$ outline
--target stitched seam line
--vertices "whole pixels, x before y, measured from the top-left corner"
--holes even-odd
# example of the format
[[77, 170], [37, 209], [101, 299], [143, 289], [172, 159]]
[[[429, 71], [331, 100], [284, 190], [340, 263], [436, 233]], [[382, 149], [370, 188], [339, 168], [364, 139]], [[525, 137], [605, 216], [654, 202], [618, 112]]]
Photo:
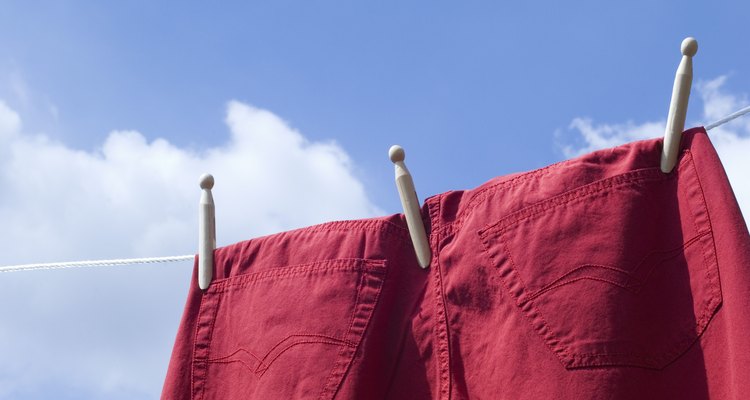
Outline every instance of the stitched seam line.
[[[560, 339], [550, 326], [542, 314], [530, 299], [524, 299], [521, 292], [516, 298], [518, 306], [521, 307], [522, 314], [526, 315], [527, 313], [522, 309], [528, 306], [541, 321], [543, 329], [537, 329], [532, 320], [532, 327], [542, 335], [543, 340], [553, 352], [561, 354], [566, 357], [569, 356], [567, 352], [560, 343]], [[507, 243], [503, 242], [503, 247], [505, 252], [508, 257], [513, 272], [522, 285], [522, 290], [527, 287], [520, 274], [517, 269], [516, 264], [512, 256], [507, 247]], [[555, 340], [554, 344], [548, 342], [548, 337]], [[561, 358], [559, 354], [557, 358]]]
[[540, 177], [548, 174], [553, 170], [570, 163], [572, 160], [565, 160], [539, 169], [523, 173], [522, 174], [508, 180], [502, 181], [492, 185], [475, 194], [469, 201], [466, 208], [462, 211], [456, 219], [457, 225], [462, 225], [463, 221], [468, 215], [475, 208], [489, 196], [502, 189], [508, 189], [519, 185], [531, 179], [531, 178]]
[[[719, 278], [718, 257], [714, 238], [712, 233], [711, 235], [710, 249], [712, 256], [708, 255], [704, 250], [703, 254], [706, 267], [706, 276], [712, 289], [713, 297], [706, 300], [706, 304], [704, 312], [699, 321], [699, 326], [697, 336], [699, 336], [705, 329], [708, 322], [713, 316], [713, 312], [711, 309], [716, 307], [722, 302], [721, 286]], [[713, 228], [705, 198], [705, 194], [701, 180], [692, 157], [692, 153], [690, 153], [691, 163], [690, 165], [700, 193], [699, 199], [708, 224], [708, 232], [713, 233]]]
[[[433, 216], [434, 226], [435, 231], [443, 235], [449, 235], [460, 229], [473, 210], [481, 204], [486, 198], [502, 189], [510, 189], [528, 181], [534, 178], [539, 178], [550, 173], [555, 169], [565, 165], [575, 160], [566, 160], [535, 170], [527, 172], [510, 179], [496, 183], [483, 189], [479, 193], [474, 193], [467, 203], [467, 205], [452, 222], [441, 224], [437, 216]], [[643, 168], [606, 178], [600, 179], [583, 185], [570, 191], [574, 191], [586, 186], [622, 176], [629, 173], [651, 169], [660, 173], [656, 175], [665, 175], [662, 179], [666, 179], [674, 175], [674, 171], [669, 174], [663, 174], [659, 168]], [[440, 200], [441, 194], [429, 198], [427, 202], [429, 204], [433, 203], [439, 204]], [[546, 199], [539, 202], [542, 203], [551, 199]], [[684, 150], [683, 153], [689, 153], [689, 150]]]
[[[379, 300], [385, 281], [386, 276], [377, 277], [376, 275], [364, 273], [363, 276], [361, 292], [372, 290], [375, 292], [371, 294], [372, 300], [368, 302], [366, 301], [361, 302], [354, 310], [355, 317], [350, 326], [351, 331], [348, 339], [356, 339], [355, 345], [348, 350], [351, 354], [341, 362], [341, 366], [335, 364], [334, 368], [340, 368], [341, 372], [336, 374], [339, 375], [333, 387], [329, 389], [327, 384], [320, 396], [321, 398], [329, 392], [331, 398], [335, 397], [347, 373], [366, 334]], [[360, 314], [363, 321], [360, 332], [360, 327], [356, 326], [354, 322]], [[346, 348], [341, 350], [347, 351]]]
[[[208, 372], [208, 363], [207, 361], [210, 357], [210, 353], [213, 336], [213, 331], [221, 299], [219, 296], [216, 300], [206, 304], [207, 310], [204, 311], [207, 313], [212, 312], [207, 329], [200, 321], [201, 311], [199, 311], [199, 321], [196, 334], [204, 329], [208, 330], [205, 340], [205, 357], [201, 357], [201, 363], [204, 363], [202, 370], [204, 374], [201, 378], [202, 384], [198, 395], [198, 399], [203, 399], [205, 392], [205, 388], [207, 384]], [[207, 293], [204, 293], [201, 301], [203, 306], [203, 299], [207, 297]], [[197, 346], [199, 339], [196, 335], [195, 344]], [[193, 365], [195, 365], [195, 353], [193, 359]], [[211, 299], [207, 299], [208, 303]], [[213, 307], [212, 311], [209, 307]]]
[[[695, 243], [709, 232], [705, 232], [690, 239], [678, 247], [665, 251], [652, 251], [640, 261], [631, 273], [622, 269], [609, 266], [593, 264], [587, 264], [579, 266], [564, 274], [549, 284], [543, 287], [536, 292], [529, 295], [528, 299], [531, 300], [549, 291], [573, 282], [585, 279], [591, 279], [609, 283], [635, 293], [640, 291], [639, 286], [648, 281], [653, 269], [649, 270], [648, 275], [641, 280], [634, 274], [651, 255], [661, 253], [673, 253], [677, 251], [686, 249]], [[579, 270], [590, 266], [602, 268], [620, 273], [628, 277], [627, 284], [622, 284], [595, 276], [586, 275], [565, 281], [560, 281], [565, 277]], [[661, 263], [677, 256], [677, 255], [659, 258], [657, 263]], [[636, 281], [632, 284], [629, 284], [630, 281]], [[509, 252], [507, 245], [505, 250]]]
[[[506, 279], [501, 272], [501, 281], [507, 293], [514, 298], [516, 305], [520, 310], [521, 315], [525, 318], [531, 327], [540, 337], [545, 346], [564, 364], [567, 364], [564, 358], [569, 356], [564, 348], [557, 348], [558, 346], [551, 345], [547, 339], [547, 334], [539, 331], [529, 313], [524, 310], [520, 301], [520, 296], [515, 296], [509, 285], [507, 280], [512, 278]], [[479, 233], [482, 240], [482, 250], [486, 257], [490, 260], [495, 269], [502, 270], [500, 264], [494, 255], [489, 250], [489, 238], [482, 232]], [[551, 330], [544, 319], [542, 318], [542, 324], [547, 331], [547, 332], [551, 334]], [[506, 255], [508, 255], [510, 264], [513, 264], [513, 262], [506, 250]], [[515, 268], [511, 266], [513, 272], [515, 272]], [[541, 315], [534, 309], [539, 316]], [[519, 275], [519, 280], [521, 280]]]
[[[447, 313], [442, 284], [442, 273], [439, 258], [440, 234], [436, 232], [430, 238], [431, 248], [433, 253], [431, 263], [434, 276], [434, 289], [436, 314], [436, 326], [435, 330], [438, 352], [439, 381], [440, 391], [443, 399], [450, 399], [451, 391], [450, 352], [450, 333], [447, 320]], [[436, 220], [440, 214], [440, 201], [433, 203], [434, 207], [430, 208], [431, 214]], [[440, 196], [436, 197], [439, 200]]]
[[200, 318], [203, 312], [205, 293], [201, 293], [201, 297], [199, 305], [199, 310], [196, 319], [196, 324], [194, 332], [191, 359], [191, 399], [194, 397], [196, 382], [195, 383], [196, 357], [196, 349], [198, 342], [198, 334], [200, 326]]
[[211, 293], [221, 293], [233, 288], [245, 287], [254, 283], [269, 280], [275, 280], [286, 277], [293, 277], [313, 273], [326, 271], [351, 272], [366, 272], [378, 274], [385, 274], [384, 260], [362, 259], [333, 259], [331, 260], [323, 260], [310, 263], [286, 266], [263, 271], [238, 275], [215, 281], [208, 290]]
[[[454, 222], [458, 229], [473, 210], [489, 196], [503, 189], [510, 189], [528, 181], [534, 178], [539, 178], [549, 174], [555, 170], [577, 160], [576, 158], [569, 160], [564, 160], [539, 169], [523, 173], [511, 179], [499, 182], [483, 189], [479, 192], [474, 194], [468, 203], [465, 209], [463, 209]], [[590, 183], [589, 184], [616, 177], [616, 176], [608, 178], [604, 178]], [[661, 174], [663, 175], [674, 175], [674, 170], [669, 174]], [[683, 154], [689, 152], [689, 150], [683, 150]]]
[[248, 354], [253, 355], [252, 353], [244, 349], [237, 350], [233, 355], [215, 359], [206, 360], [207, 363], [218, 364], [240, 363], [259, 378], [263, 376], [277, 358], [281, 356], [285, 352], [295, 346], [306, 344], [326, 344], [339, 346], [346, 345], [340, 341], [326, 340], [305, 340], [291, 343], [281, 350], [266, 364], [261, 361], [260, 360], [257, 367], [253, 368], [246, 363], [241, 359], [232, 359], [231, 357], [242, 350]]
[[267, 351], [262, 360], [264, 360], [277, 348], [283, 343], [289, 339], [296, 337], [314, 337], [331, 341], [337, 341], [343, 343], [347, 345], [351, 345], [351, 342], [345, 339], [338, 338], [333, 336], [318, 334], [311, 334], [303, 333], [301, 334], [292, 334], [288, 335], [283, 339], [276, 343], [272, 348]]
[[307, 275], [312, 275], [318, 273], [332, 272], [341, 273], [352, 273], [365, 272], [364, 270], [356, 268], [342, 267], [322, 267], [301, 271], [293, 272], [267, 277], [230, 284], [219, 290], [214, 291], [215, 294], [225, 293], [248, 287], [265, 282], [278, 282], [284, 280], [292, 279]]
[[558, 207], [590, 197], [608, 189], [613, 189], [633, 183], [652, 182], [675, 179], [677, 173], [687, 167], [692, 159], [689, 151], [685, 150], [676, 168], [668, 174], [664, 174], [659, 168], [646, 168], [633, 170], [617, 175], [591, 182], [562, 193], [539, 201], [512, 213], [502, 218], [495, 223], [485, 226], [482, 231], [492, 231], [500, 233], [508, 227], [518, 223], [525, 219], [553, 210]]
[[[268, 366], [269, 366], [284, 353], [288, 350], [295, 346], [303, 344], [327, 344], [340, 346], [343, 350], [347, 347], [341, 344], [343, 343], [337, 341], [315, 340], [308, 341], [304, 341], [294, 342], [288, 345], [282, 349], [268, 362]], [[262, 376], [269, 368], [265, 368], [261, 370], [259, 368], [258, 373]]]
[[[322, 391], [318, 399], [323, 399], [331, 390], [330, 388], [334, 383], [335, 376], [340, 363], [345, 354], [346, 347], [342, 347], [340, 350], [335, 362], [329, 373]], [[357, 293], [352, 313], [345, 336], [347, 339], [350, 337], [352, 328], [357, 312], [359, 308], [360, 296], [364, 288], [365, 274], [361, 274], [357, 287]]]
[[277, 233], [258, 237], [238, 243], [244, 245], [262, 243], [266, 241], [317, 233], [326, 232], [372, 231], [384, 233], [383, 240], [399, 242], [409, 238], [409, 232], [407, 227], [403, 227], [381, 218], [376, 219], [334, 221]]
[[514, 225], [526, 220], [568, 204], [575, 201], [581, 201], [598, 194], [604, 191], [613, 189], [633, 183], [665, 180], [670, 176], [663, 174], [657, 167], [656, 169], [638, 170], [595, 182], [550, 198], [537, 203], [513, 213], [501, 219], [495, 224], [491, 226], [491, 229], [501, 232]]
[[[226, 360], [232, 358], [238, 354], [243, 352], [247, 354], [258, 361], [259, 365], [257, 369], [268, 369], [273, 362], [284, 350], [277, 352], [274, 351], [292, 338], [292, 345], [288, 345], [283, 349], [287, 349], [298, 343], [335, 343], [351, 347], [354, 347], [353, 343], [347, 340], [327, 335], [299, 333], [288, 335], [279, 341], [265, 353], [263, 357], [260, 357], [253, 352], [243, 347], [242, 347], [227, 355], [206, 360], [210, 362], [216, 362]], [[273, 353], [277, 353], [270, 362], [266, 363], [266, 361]], [[305, 339], [301, 338], [315, 338], [319, 340]]]
[[[211, 346], [213, 339], [213, 335], [215, 324], [217, 318], [218, 312], [221, 302], [221, 297], [217, 298], [214, 306], [213, 315], [211, 319], [210, 328], [209, 328], [207, 344], [206, 359], [209, 359], [211, 354]], [[202, 392], [201, 396], [202, 398], [205, 391], [205, 384], [200, 392]], [[206, 375], [208, 372], [208, 366], [206, 363]]]

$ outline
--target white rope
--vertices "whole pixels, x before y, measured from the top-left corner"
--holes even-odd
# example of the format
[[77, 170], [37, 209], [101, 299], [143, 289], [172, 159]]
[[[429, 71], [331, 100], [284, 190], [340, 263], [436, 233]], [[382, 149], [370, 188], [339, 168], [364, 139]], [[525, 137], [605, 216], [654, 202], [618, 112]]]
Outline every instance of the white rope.
[[705, 126], [705, 130], [710, 130], [731, 121], [744, 115], [750, 113], [750, 106], [748, 106], [735, 112], [719, 120]]
[[123, 265], [161, 263], [174, 262], [190, 260], [194, 259], [195, 255], [183, 255], [181, 256], [155, 257], [149, 258], [116, 259], [106, 260], [81, 261], [69, 262], [46, 263], [17, 265], [0, 267], [0, 273], [5, 272], [11, 272], [46, 269], [61, 269], [87, 267], [112, 266]]

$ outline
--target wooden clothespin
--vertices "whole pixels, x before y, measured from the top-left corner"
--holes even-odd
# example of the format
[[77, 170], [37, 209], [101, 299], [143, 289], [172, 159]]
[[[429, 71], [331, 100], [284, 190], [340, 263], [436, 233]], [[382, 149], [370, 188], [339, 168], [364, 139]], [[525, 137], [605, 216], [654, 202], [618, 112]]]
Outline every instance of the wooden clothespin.
[[214, 185], [214, 179], [212, 175], [208, 174], [203, 174], [200, 178], [200, 186], [202, 190], [199, 207], [199, 238], [198, 271], [198, 282], [201, 290], [206, 290], [209, 286], [212, 280], [213, 272], [213, 253], [216, 247], [215, 214], [215, 207], [213, 197], [211, 191]]
[[671, 172], [675, 165], [677, 160], [681, 136], [684, 129], [690, 93], [693, 75], [692, 58], [697, 52], [698, 46], [696, 39], [689, 37], [682, 41], [681, 50], [683, 56], [679, 65], [676, 73], [666, 126], [661, 162], [661, 170], [665, 173]]
[[395, 178], [397, 187], [411, 238], [416, 254], [419, 265], [423, 268], [427, 268], [430, 264], [431, 252], [424, 225], [421, 215], [419, 202], [416, 193], [412, 177], [404, 162], [405, 158], [405, 152], [402, 147], [395, 145], [389, 149], [389, 156], [395, 167]]

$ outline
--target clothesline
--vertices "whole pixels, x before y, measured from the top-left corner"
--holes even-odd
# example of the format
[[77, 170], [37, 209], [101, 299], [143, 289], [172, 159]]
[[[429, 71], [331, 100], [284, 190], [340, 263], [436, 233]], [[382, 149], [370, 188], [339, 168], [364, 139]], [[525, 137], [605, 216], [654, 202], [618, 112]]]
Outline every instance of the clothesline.
[[85, 261], [65, 262], [45, 263], [29, 264], [0, 267], [0, 273], [5, 272], [12, 272], [29, 270], [48, 269], [58, 269], [88, 267], [111, 266], [123, 265], [140, 264], [163, 263], [193, 260], [196, 255], [184, 255], [180, 256], [155, 257], [147, 258], [115, 259]]
[[[177, 262], [182, 261], [193, 260], [196, 255], [181, 255], [179, 256], [174, 256], [143, 258], [118, 259], [64, 262], [42, 263], [14, 265], [0, 267], [0, 273], [47, 269], [63, 269], [72, 268], [113, 266]], [[750, 113], [750, 106], [747, 106], [716, 121], [704, 126], [707, 131], [729, 122], [746, 114]]]
[[750, 106], [741, 109], [719, 120], [705, 126], [705, 130], [710, 130], [724, 124], [729, 122], [746, 114], [750, 113]]

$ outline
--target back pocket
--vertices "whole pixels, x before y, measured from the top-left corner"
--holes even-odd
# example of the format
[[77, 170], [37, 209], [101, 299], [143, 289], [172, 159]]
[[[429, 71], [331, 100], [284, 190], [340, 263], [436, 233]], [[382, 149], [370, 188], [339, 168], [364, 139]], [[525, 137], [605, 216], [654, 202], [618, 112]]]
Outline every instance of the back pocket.
[[375, 308], [386, 274], [386, 262], [382, 260], [356, 259], [335, 259], [300, 265], [278, 267], [213, 282], [203, 297], [199, 313], [193, 359], [192, 399], [246, 399], [297, 398], [329, 399], [334, 396], [352, 362]]
[[479, 232], [487, 254], [499, 273], [507, 290], [532, 327], [568, 369], [607, 366], [626, 366], [661, 369], [675, 360], [691, 346], [706, 328], [722, 300], [711, 226], [701, 189], [689, 151], [672, 174], [664, 174], [657, 168], [632, 171], [583, 186], [512, 213]]

